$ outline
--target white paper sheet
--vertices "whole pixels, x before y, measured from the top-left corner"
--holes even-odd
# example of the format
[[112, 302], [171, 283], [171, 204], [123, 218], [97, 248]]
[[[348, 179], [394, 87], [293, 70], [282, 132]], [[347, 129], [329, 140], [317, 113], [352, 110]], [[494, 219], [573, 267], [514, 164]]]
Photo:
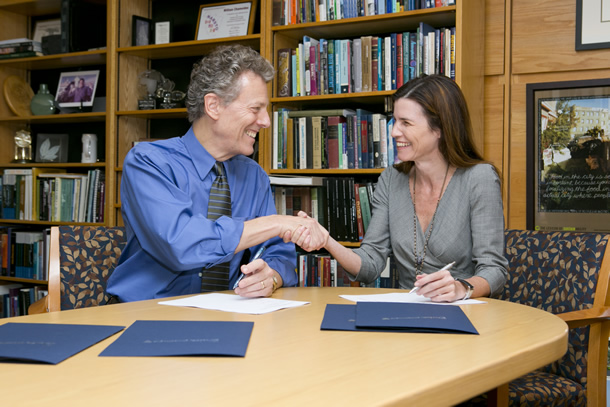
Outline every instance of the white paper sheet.
[[387, 302], [410, 303], [424, 303], [437, 305], [455, 305], [478, 304], [485, 304], [485, 301], [476, 300], [472, 299], [455, 301], [450, 303], [446, 302], [441, 303], [433, 302], [428, 298], [418, 295], [413, 291], [408, 292], [381, 294], [357, 295], [339, 295], [343, 298], [355, 302]]
[[159, 302], [159, 304], [175, 306], [192, 307], [230, 312], [250, 314], [262, 314], [276, 311], [281, 309], [298, 307], [310, 303], [308, 302], [284, 300], [269, 298], [245, 298], [237, 295], [216, 293], [209, 293], [186, 298]]

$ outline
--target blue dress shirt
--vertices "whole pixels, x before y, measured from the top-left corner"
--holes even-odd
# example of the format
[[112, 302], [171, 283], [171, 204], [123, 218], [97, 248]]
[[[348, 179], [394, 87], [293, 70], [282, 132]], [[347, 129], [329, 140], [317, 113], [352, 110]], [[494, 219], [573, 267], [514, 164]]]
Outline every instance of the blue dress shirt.
[[[230, 288], [240, 275], [239, 267], [244, 252], [234, 253], [242, 234], [245, 220], [276, 214], [276, 210], [268, 176], [254, 160], [240, 155], [223, 162], [231, 191], [232, 217], [222, 217], [214, 221], [207, 219], [208, 197], [215, 176], [213, 170], [215, 160], [201, 145], [191, 128], [184, 136], [156, 142], [140, 143], [130, 150], [124, 161], [121, 183], [122, 214], [128, 240], [117, 266], [108, 281], [107, 292], [125, 302], [198, 293], [201, 287], [201, 270], [216, 264], [230, 261]], [[297, 285], [295, 248], [293, 243], [284, 243], [278, 236], [262, 244], [268, 246], [262, 258], [281, 275], [284, 287]], [[255, 254], [259, 245], [249, 249]]]

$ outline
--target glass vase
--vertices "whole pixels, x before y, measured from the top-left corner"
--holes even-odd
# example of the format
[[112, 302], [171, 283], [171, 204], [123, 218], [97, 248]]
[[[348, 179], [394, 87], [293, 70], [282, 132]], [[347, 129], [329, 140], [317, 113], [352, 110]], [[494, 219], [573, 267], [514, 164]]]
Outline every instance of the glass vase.
[[37, 94], [33, 97], [30, 105], [33, 115], [50, 115], [55, 113], [55, 107], [54, 96], [49, 92], [47, 84], [41, 84]]

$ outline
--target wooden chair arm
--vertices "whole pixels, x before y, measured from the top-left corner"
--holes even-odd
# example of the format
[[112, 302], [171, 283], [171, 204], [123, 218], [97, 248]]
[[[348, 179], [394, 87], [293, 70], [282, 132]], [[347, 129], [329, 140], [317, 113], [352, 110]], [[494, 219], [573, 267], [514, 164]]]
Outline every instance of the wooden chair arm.
[[594, 308], [563, 313], [561, 314], [557, 314], [563, 321], [567, 323], [570, 329], [590, 325], [594, 323], [607, 321], [610, 320], [610, 307], [602, 307], [600, 308]]
[[38, 314], [45, 313], [49, 312], [48, 305], [48, 297], [46, 296], [31, 304], [28, 309], [28, 315]]

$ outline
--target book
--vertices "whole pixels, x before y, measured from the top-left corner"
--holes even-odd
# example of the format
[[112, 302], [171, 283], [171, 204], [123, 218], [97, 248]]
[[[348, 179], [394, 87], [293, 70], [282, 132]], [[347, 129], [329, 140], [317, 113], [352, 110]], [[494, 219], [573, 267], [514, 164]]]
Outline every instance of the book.
[[355, 202], [356, 216], [357, 236], [359, 242], [362, 242], [364, 235], [364, 230], [362, 218], [361, 204], [360, 199], [359, 190], [360, 184], [354, 182], [354, 190]]
[[379, 67], [379, 47], [378, 43], [379, 37], [373, 36], [371, 39], [371, 62], [370, 66], [371, 72], [371, 91], [378, 91], [379, 89], [378, 77]]
[[269, 175], [270, 185], [298, 186], [324, 186], [324, 177], [316, 176], [307, 176], [285, 175], [274, 175]]
[[291, 61], [291, 48], [283, 48], [278, 51], [278, 66], [277, 71], [278, 93], [278, 97], [288, 97], [292, 96], [291, 69], [290, 65]]
[[311, 116], [312, 126], [312, 135], [313, 143], [312, 141], [313, 149], [312, 147], [313, 152], [312, 169], [322, 169], [322, 157], [324, 152], [322, 140], [322, 116]]
[[304, 110], [292, 110], [288, 112], [288, 117], [295, 118], [302, 117], [325, 116], [347, 116], [351, 114], [355, 114], [355, 110], [342, 108], [336, 109], [326, 109]]
[[395, 62], [396, 70], [395, 74], [396, 82], [395, 90], [399, 88], [404, 84], [403, 57], [403, 37], [402, 33], [397, 33], [395, 36], [396, 51], [395, 55], [396, 57]]
[[356, 38], [352, 40], [353, 51], [351, 56], [353, 71], [351, 76], [353, 83], [353, 87], [352, 92], [362, 92], [363, 75], [362, 62], [362, 38]]
[[363, 232], [365, 236], [368, 227], [371, 216], [369, 196], [367, 187], [363, 185], [359, 185], [359, 194], [361, 205], [361, 212], [363, 227]]
[[373, 91], [372, 82], [372, 65], [373, 61], [372, 56], [372, 44], [373, 36], [362, 36], [361, 39], [361, 46], [362, 52], [361, 56], [362, 76], [362, 92], [369, 92]]
[[[328, 154], [328, 169], [339, 169], [341, 149], [340, 148], [340, 131], [340, 125], [347, 120], [345, 116], [329, 116], [327, 119], [327, 138], [326, 142]], [[342, 133], [342, 126], [341, 131]]]

